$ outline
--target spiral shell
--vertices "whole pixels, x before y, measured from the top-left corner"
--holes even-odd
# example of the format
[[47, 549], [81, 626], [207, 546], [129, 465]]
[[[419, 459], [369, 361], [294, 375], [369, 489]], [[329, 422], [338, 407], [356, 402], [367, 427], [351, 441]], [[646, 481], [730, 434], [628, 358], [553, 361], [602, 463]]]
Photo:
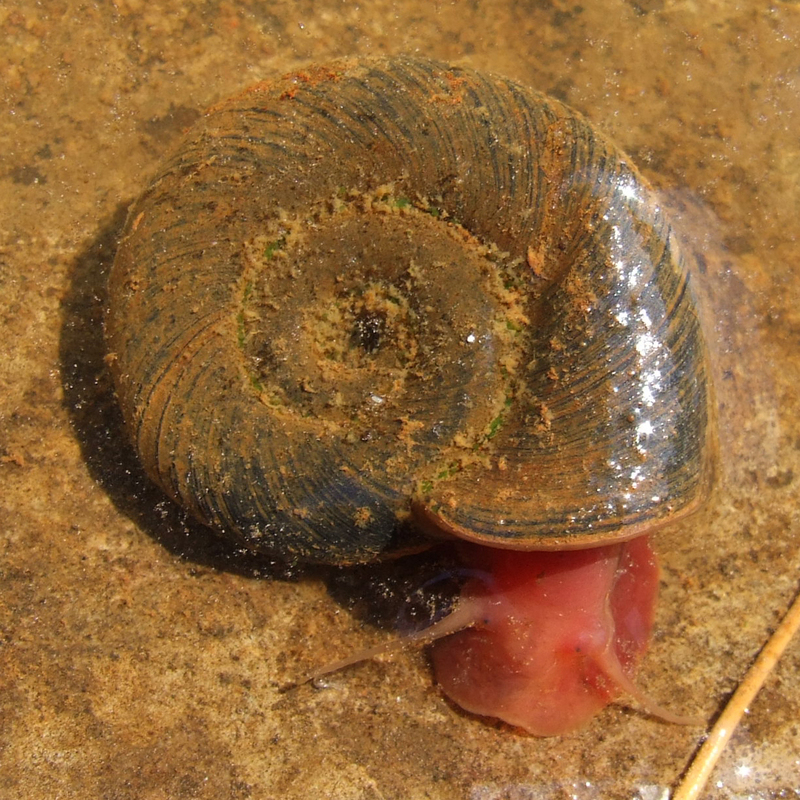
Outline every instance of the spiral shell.
[[361, 562], [418, 542], [420, 529], [518, 549], [584, 547], [650, 530], [697, 507], [710, 481], [710, 392], [707, 359], [687, 267], [657, 197], [619, 150], [563, 104], [502, 78], [419, 58], [345, 61], [257, 85], [207, 111], [132, 208], [110, 279], [107, 337], [118, 395], [132, 440], [151, 477], [202, 521], [250, 547], [274, 555], [335, 563]]

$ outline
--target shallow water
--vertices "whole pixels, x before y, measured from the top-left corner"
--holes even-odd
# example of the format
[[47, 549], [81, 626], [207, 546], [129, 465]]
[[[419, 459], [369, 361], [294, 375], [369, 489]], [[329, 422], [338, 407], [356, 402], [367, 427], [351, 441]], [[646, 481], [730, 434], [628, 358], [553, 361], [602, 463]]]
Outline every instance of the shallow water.
[[[299, 673], [389, 634], [370, 624], [397, 611], [371, 612], [367, 603], [390, 590], [363, 591], [364, 576], [277, 567], [231, 551], [177, 511], [143, 476], [125, 443], [104, 362], [101, 326], [105, 277], [128, 206], [169, 148], [205, 107], [258, 79], [308, 63], [357, 54], [418, 53], [501, 73], [569, 103], [617, 141], [664, 196], [687, 250], [696, 254], [715, 367], [720, 425], [719, 488], [705, 511], [657, 538], [664, 573], [656, 637], [639, 679], [649, 693], [671, 707], [711, 718], [722, 706], [798, 589], [800, 558], [798, 527], [800, 230], [800, 5], [652, 0], [581, 5], [564, 2], [386, 2], [168, 3], [163, 6], [121, 1], [109, 6], [21, 3], [0, 12], [3, 86], [0, 233], [3, 329], [0, 363], [0, 503], [3, 510], [0, 617], [0, 795], [33, 797], [384, 798], [661, 798], [675, 784], [699, 742], [702, 730], [665, 725], [619, 705], [606, 710], [580, 735], [538, 740], [459, 712], [437, 691], [424, 652], [410, 652], [330, 677], [327, 689], [278, 690]], [[708, 799], [794, 797], [800, 793], [800, 646], [795, 642], [754, 704], [712, 779]], [[416, 586], [413, 569], [391, 591]]]

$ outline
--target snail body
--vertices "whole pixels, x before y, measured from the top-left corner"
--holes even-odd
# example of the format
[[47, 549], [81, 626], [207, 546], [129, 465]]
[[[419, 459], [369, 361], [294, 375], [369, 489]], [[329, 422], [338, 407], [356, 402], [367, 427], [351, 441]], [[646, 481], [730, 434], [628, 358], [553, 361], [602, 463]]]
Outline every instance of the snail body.
[[700, 718], [677, 714], [659, 705], [634, 683], [635, 670], [648, 647], [654, 621], [659, 579], [658, 563], [646, 535], [634, 539], [582, 550], [521, 552], [475, 545], [460, 546], [462, 560], [475, 576], [465, 584], [455, 608], [441, 620], [416, 634], [365, 649], [315, 670], [306, 680], [313, 680], [361, 661], [402, 649], [414, 643], [432, 643], [432, 663], [438, 684], [446, 695], [460, 707], [477, 715], [496, 718], [536, 736], [562, 735], [582, 728], [605, 706], [623, 696], [635, 700], [641, 710], [664, 721], [677, 724], [702, 724]]
[[470, 712], [499, 718], [536, 735], [559, 735], [581, 727], [631, 683], [628, 678], [650, 639], [659, 573], [644, 536], [630, 541], [586, 550], [518, 553], [502, 550], [476, 554], [491, 577], [488, 582], [476, 581], [464, 588], [461, 602], [477, 620], [466, 629], [435, 643], [432, 658], [438, 683], [449, 697]]
[[635, 700], [641, 710], [664, 721], [679, 724], [700, 724], [699, 718], [672, 712], [649, 697], [634, 682], [635, 672], [649, 644], [655, 615], [659, 576], [658, 564], [646, 535], [631, 540], [584, 550], [518, 552], [481, 547], [465, 553], [466, 560], [488, 572], [488, 579], [474, 579], [463, 588], [458, 612], [464, 629], [434, 642], [432, 660], [437, 680], [446, 695], [464, 709], [483, 716], [494, 717], [537, 736], [561, 735], [582, 728], [607, 704], [624, 697]]
[[636, 538], [693, 511], [704, 499], [711, 475], [711, 406], [707, 358], [686, 264], [656, 195], [622, 153], [575, 112], [557, 102], [505, 79], [421, 58], [343, 61], [257, 85], [207, 111], [132, 207], [110, 278], [106, 328], [111, 367], [127, 428], [147, 472], [173, 498], [210, 527], [247, 547], [276, 557], [339, 564], [362, 562], [423, 546], [430, 537], [450, 537], [513, 550], [578, 550]]

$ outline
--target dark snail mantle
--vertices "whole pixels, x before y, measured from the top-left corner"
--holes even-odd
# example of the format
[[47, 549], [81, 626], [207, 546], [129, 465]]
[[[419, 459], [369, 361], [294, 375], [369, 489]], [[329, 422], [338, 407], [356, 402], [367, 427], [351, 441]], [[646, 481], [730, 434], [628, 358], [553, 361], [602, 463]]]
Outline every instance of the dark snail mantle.
[[633, 538], [692, 511], [702, 501], [710, 476], [708, 368], [688, 271], [657, 198], [624, 155], [569, 108], [507, 80], [424, 59], [347, 61], [257, 85], [206, 113], [132, 208], [111, 276], [107, 336], [117, 390], [128, 429], [146, 470], [172, 497], [213, 528], [257, 550], [278, 556], [333, 563], [365, 561], [419, 544], [419, 530], [512, 549], [577, 549]]

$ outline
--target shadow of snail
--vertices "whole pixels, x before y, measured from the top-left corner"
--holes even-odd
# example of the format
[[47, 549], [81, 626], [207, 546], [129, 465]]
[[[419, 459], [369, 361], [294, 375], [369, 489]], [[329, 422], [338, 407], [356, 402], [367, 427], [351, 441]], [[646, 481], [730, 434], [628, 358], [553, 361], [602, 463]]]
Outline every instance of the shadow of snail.
[[687, 267], [656, 196], [624, 155], [573, 110], [508, 80], [422, 58], [343, 61], [257, 84], [206, 112], [132, 207], [110, 279], [107, 337], [117, 392], [131, 437], [148, 472], [171, 496], [209, 526], [247, 547], [283, 558], [348, 565], [419, 548], [426, 539], [459, 538], [465, 562], [486, 574], [467, 583], [457, 608], [428, 638], [463, 630], [436, 642], [432, 660], [444, 691], [462, 707], [544, 735], [575, 729], [623, 691], [670, 720], [634, 687], [631, 676], [650, 635], [659, 572], [644, 535], [696, 509], [706, 494], [712, 469], [709, 370]]

